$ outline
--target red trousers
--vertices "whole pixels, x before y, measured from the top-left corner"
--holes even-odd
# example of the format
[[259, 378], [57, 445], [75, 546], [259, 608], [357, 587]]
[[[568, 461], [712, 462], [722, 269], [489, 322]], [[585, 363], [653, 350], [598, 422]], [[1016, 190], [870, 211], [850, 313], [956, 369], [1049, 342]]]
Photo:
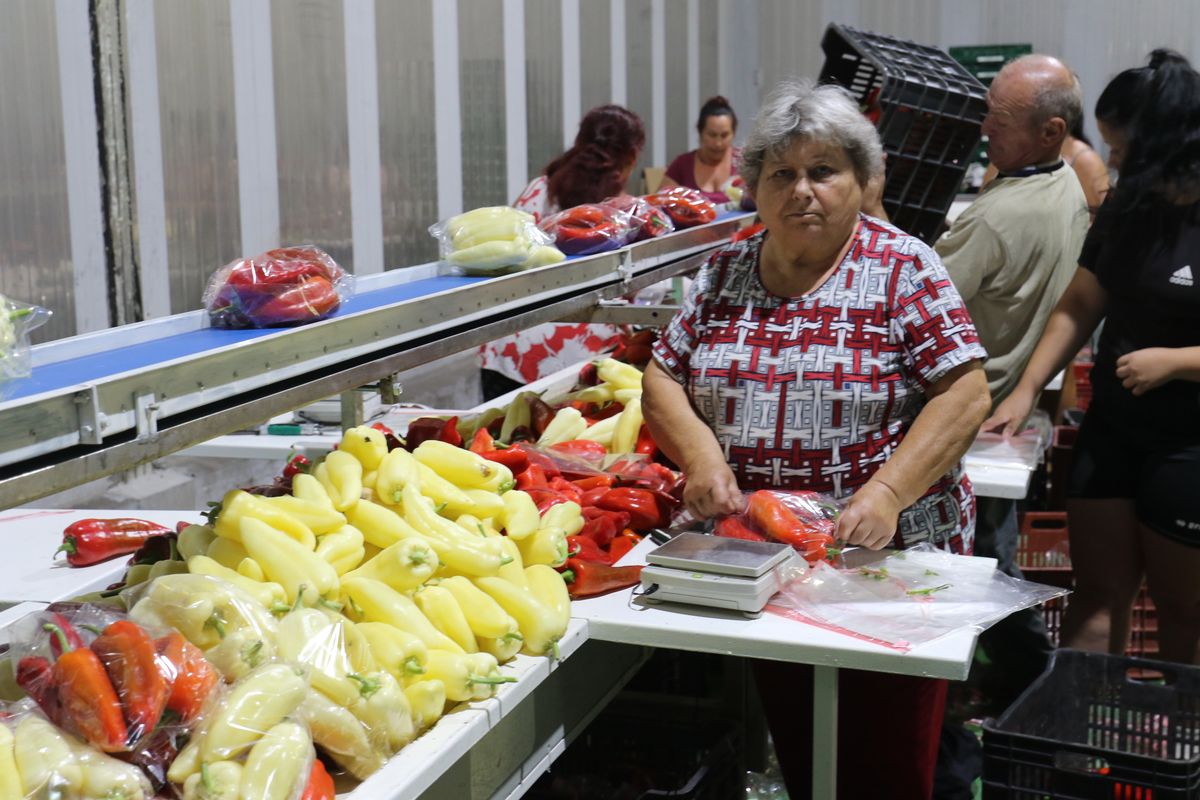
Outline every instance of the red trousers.
[[[931, 796], [948, 683], [944, 680], [843, 669], [839, 670], [837, 797], [841, 800], [928, 800]], [[812, 698], [813, 668], [807, 665], [761, 660], [752, 662], [756, 682], [790, 799], [811, 798], [812, 740]]]

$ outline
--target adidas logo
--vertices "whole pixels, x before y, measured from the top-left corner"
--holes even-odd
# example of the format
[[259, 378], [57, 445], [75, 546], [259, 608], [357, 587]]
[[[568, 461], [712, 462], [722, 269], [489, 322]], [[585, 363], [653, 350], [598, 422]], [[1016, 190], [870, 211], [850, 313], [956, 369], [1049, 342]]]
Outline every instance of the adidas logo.
[[1170, 277], [1168, 281], [1172, 284], [1188, 287], [1192, 287], [1194, 283], [1193, 277], [1190, 265], [1186, 265], [1175, 271]]

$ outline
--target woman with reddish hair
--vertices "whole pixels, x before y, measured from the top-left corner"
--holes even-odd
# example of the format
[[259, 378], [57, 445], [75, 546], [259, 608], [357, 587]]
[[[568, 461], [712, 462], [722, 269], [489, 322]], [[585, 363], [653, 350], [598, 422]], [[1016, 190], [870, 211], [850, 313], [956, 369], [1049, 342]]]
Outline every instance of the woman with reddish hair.
[[[645, 134], [643, 124], [637, 115], [621, 106], [609, 104], [592, 109], [583, 118], [573, 146], [546, 166], [542, 175], [533, 179], [512, 206], [529, 213], [538, 221], [558, 211], [624, 194], [626, 183], [644, 144]], [[484, 399], [490, 399], [615, 347], [619, 340], [619, 329], [611, 325], [551, 324], [539, 325], [481, 347], [482, 385]]]

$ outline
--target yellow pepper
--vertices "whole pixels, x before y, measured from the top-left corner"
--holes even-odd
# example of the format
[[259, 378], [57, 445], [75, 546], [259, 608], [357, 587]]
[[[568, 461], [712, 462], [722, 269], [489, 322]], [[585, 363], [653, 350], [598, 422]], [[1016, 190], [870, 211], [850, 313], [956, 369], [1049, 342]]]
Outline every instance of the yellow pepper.
[[517, 543], [525, 565], [538, 564], [544, 564], [554, 566], [560, 566], [565, 563], [568, 557], [568, 544], [565, 530], [559, 526], [542, 527], [532, 536]]
[[522, 392], [514, 401], [509, 404], [498, 439], [503, 442], [511, 442], [513, 433], [519, 427], [531, 427], [531, 417], [530, 406], [527, 400], [527, 396], [539, 396], [534, 392]]
[[497, 681], [493, 682], [475, 681], [474, 686], [473, 700], [480, 700], [494, 696], [500, 684], [518, 681], [515, 676], [506, 676], [499, 669], [499, 664], [497, 659], [489, 653], [479, 652], [465, 655], [468, 664], [472, 670], [472, 674]]
[[524, 638], [520, 632], [519, 627], [515, 620], [506, 614], [509, 628], [502, 635], [494, 638], [482, 637], [477, 638], [479, 650], [492, 656], [500, 663], [504, 663], [512, 659], [522, 650]]
[[185, 561], [192, 556], [205, 554], [209, 546], [217, 536], [211, 527], [206, 525], [188, 525], [178, 534], [176, 545], [179, 554]]
[[463, 506], [448, 504], [445, 509], [453, 515], [468, 513], [482, 519], [502, 515], [505, 509], [502, 496], [489, 490], [479, 489], [467, 489], [462, 492], [467, 496], [469, 503]]
[[388, 453], [388, 448], [386, 438], [382, 432], [369, 426], [359, 426], [345, 430], [338, 449], [353, 456], [360, 462], [364, 473], [377, 470], [381, 462]]
[[[290, 495], [283, 495], [274, 497], [262, 497], [264, 502], [277, 508], [305, 524], [315, 535], [319, 536], [337, 531], [346, 523], [345, 515], [334, 509], [331, 503], [323, 503], [319, 500], [305, 499]], [[323, 495], [328, 498], [324, 493], [323, 487], [321, 487]]]
[[428, 649], [424, 642], [415, 635], [384, 622], [363, 622], [357, 624], [358, 630], [369, 643], [372, 656], [380, 668], [384, 669], [402, 682], [424, 674], [427, 659]]
[[119, 760], [97, 750], [72, 737], [69, 742], [81, 771], [82, 784], [80, 788], [80, 796], [89, 800], [149, 800], [154, 794], [149, 782], [138, 767]]
[[251, 749], [242, 772], [239, 791], [242, 798], [252, 798], [264, 800], [288, 800], [307, 783], [312, 754], [312, 741], [307, 730], [295, 722], [285, 721], [271, 727]]
[[526, 492], [519, 490], [512, 490], [502, 495], [502, 501], [505, 507], [504, 520], [505, 531], [509, 538], [517, 541], [522, 540], [533, 534], [540, 525], [540, 518], [536, 504]]
[[642, 372], [632, 365], [612, 358], [605, 358], [596, 362], [598, 378], [604, 383], [611, 384], [614, 390], [625, 389], [642, 389]]
[[500, 536], [499, 532], [497, 531], [478, 517], [471, 514], [461, 514], [453, 522], [470, 535], [477, 535], [483, 538], [495, 538]]
[[256, 668], [273, 659], [275, 650], [273, 635], [247, 628], [241, 628], [225, 634], [217, 645], [210, 647], [203, 651], [206, 659], [229, 681], [239, 680]]
[[82, 784], [82, 770], [77, 763], [66, 738], [47, 720], [36, 714], [30, 714], [20, 721], [13, 733], [13, 759], [16, 763], [24, 794], [19, 796], [38, 797], [55, 794], [49, 790], [52, 779], [67, 796], [78, 791]]
[[285, 534], [310, 550], [315, 546], [315, 535], [306, 525], [282, 510], [264, 502], [263, 498], [255, 496], [236, 488], [224, 496], [214, 529], [217, 536], [241, 542], [241, 520], [246, 517], [251, 517], [261, 521]]
[[582, 440], [594, 441], [604, 445], [607, 449], [611, 445], [620, 414], [617, 414], [606, 418], [589, 426], [584, 432], [577, 436], [577, 439]]
[[397, 591], [404, 592], [410, 591], [420, 586], [433, 576], [440, 564], [435, 551], [425, 539], [419, 536], [414, 536], [397, 542], [381, 551], [377, 556], [356, 569], [343, 575], [343, 581], [347, 578], [363, 577], [381, 581]]
[[478, 649], [474, 634], [454, 594], [441, 586], [426, 585], [414, 593], [413, 598], [418, 607], [428, 620], [441, 632], [453, 640], [467, 653], [475, 653]]
[[545, 447], [561, 442], [573, 440], [586, 430], [587, 424], [580, 411], [572, 407], [568, 406], [559, 410], [543, 432], [536, 443], [540, 447]]
[[398, 512], [364, 498], [347, 512], [347, 520], [362, 533], [367, 544], [384, 549], [402, 540], [412, 538], [420, 538], [420, 534], [409, 525]]
[[289, 602], [294, 603], [301, 595], [301, 587], [307, 587], [310, 591], [306, 593], [305, 601], [311, 603], [337, 590], [339, 577], [333, 567], [314, 553], [269, 525], [249, 516], [241, 521], [243, 543], [253, 558], [261, 565], [267, 576], [284, 587]]
[[431, 500], [421, 495], [413, 484], [409, 484], [402, 491], [405, 519], [416, 531], [427, 539], [436, 551], [441, 562], [456, 571], [473, 575], [496, 575], [504, 559], [499, 540], [480, 537], [472, 537], [452, 522], [441, 517], [435, 512]]
[[524, 572], [524, 562], [518, 544], [509, 537], [502, 537], [500, 541], [505, 561], [498, 572], [498, 576], [522, 588], [527, 588], [527, 581]]
[[369, 622], [384, 622], [414, 635], [421, 639], [429, 648], [438, 648], [456, 652], [463, 652], [461, 647], [434, 627], [409, 597], [391, 588], [384, 583], [366, 578], [349, 578], [342, 582], [342, 591], [345, 604], [354, 614], [360, 614], [362, 619]]
[[268, 582], [264, 572], [259, 564], [248, 556], [239, 562], [235, 571], [239, 574], [254, 581], [261, 582]]
[[410, 704], [399, 682], [388, 672], [349, 676], [360, 685], [360, 699], [350, 707], [351, 712], [367, 727], [369, 738], [376, 743], [377, 748], [388, 754], [394, 753], [410, 741], [415, 734]]
[[328, 510], [334, 510], [333, 503], [324, 487], [318, 479], [309, 473], [298, 473], [292, 477], [292, 494], [295, 498], [318, 505]]
[[14, 738], [12, 733], [4, 723], [0, 721], [0, 800], [22, 800], [26, 794], [21, 785], [20, 775], [17, 769], [14, 747]]
[[552, 610], [545, 607], [532, 595], [530, 589], [521, 587], [500, 578], [477, 578], [474, 583], [490, 595], [517, 621], [523, 640], [522, 652], [530, 655], [555, 656], [557, 652], [557, 643], [563, 632], [558, 629], [557, 618]]
[[385, 503], [394, 504], [400, 502], [400, 492], [407, 484], [420, 482], [419, 463], [405, 449], [397, 449], [389, 452], [378, 467], [375, 488], [376, 495]]
[[552, 505], [541, 518], [540, 527], [561, 527], [568, 536], [577, 535], [584, 525], [580, 504], [572, 501]]
[[147, 627], [175, 627], [191, 642], [204, 651], [212, 647], [237, 630], [244, 629], [272, 634], [276, 623], [264, 606], [230, 582], [198, 574], [177, 574], [162, 577], [149, 584], [145, 594], [130, 611], [131, 618]]
[[308, 693], [308, 687], [291, 667], [281, 664], [268, 664], [256, 669], [234, 684], [230, 692], [216, 708], [213, 720], [203, 735], [200, 756], [201, 763], [236, 758], [246, 752], [262, 734], [296, 711]]
[[369, 642], [359, 629], [358, 625], [343, 615], [338, 615], [338, 624], [342, 627], [345, 648], [350, 660], [350, 664], [354, 672], [359, 673], [375, 671], [378, 667], [373, 657]]
[[238, 572], [229, 569], [208, 556], [199, 555], [189, 559], [187, 563], [188, 571], [193, 574], [210, 576], [230, 583], [247, 593], [266, 609], [276, 604], [286, 601], [286, 593], [281, 585], [273, 582], [263, 583], [251, 579]]
[[443, 714], [447, 698], [444, 684], [439, 680], [422, 679], [418, 681], [412, 682], [405, 686], [404, 693], [409, 701], [415, 727], [419, 730], [423, 730], [436, 722]]
[[629, 399], [619, 416], [609, 450], [613, 453], [630, 453], [634, 450], [643, 421], [640, 395]]
[[609, 403], [614, 399], [613, 388], [609, 385], [601, 383], [580, 390], [572, 393], [568, 398], [572, 401], [578, 401], [586, 403], [594, 403], [598, 405], [603, 405]]
[[[454, 702], [464, 702], [488, 696], [494, 691], [494, 686], [503, 683], [515, 682], [517, 678], [493, 674], [476, 672], [477, 666], [463, 653], [456, 653], [440, 650], [430, 650], [426, 679], [440, 681], [444, 684], [447, 699]], [[481, 691], [480, 686], [489, 687]]]
[[632, 401], [636, 399], [640, 399], [642, 395], [642, 388], [629, 388], [627, 389], [618, 389], [614, 391], [614, 399], [623, 405], [627, 405]]
[[570, 599], [568, 590], [562, 575], [547, 565], [532, 565], [526, 567], [525, 571], [531, 594], [544, 607], [549, 610], [550, 618], [556, 632], [556, 639], [565, 634], [570, 621]]
[[339, 530], [319, 537], [315, 553], [330, 564], [338, 575], [342, 575], [358, 567], [362, 562], [365, 555], [363, 534], [356, 528], [350, 525], [343, 525]]
[[511, 632], [513, 626], [511, 618], [495, 601], [464, 576], [454, 576], [441, 580], [438, 587], [452, 594], [459, 606], [472, 632], [476, 637], [493, 638], [501, 637]]
[[241, 800], [239, 789], [243, 773], [242, 765], [236, 762], [226, 760], [199, 765], [195, 773], [189, 775], [183, 785], [183, 800]]
[[474, 506], [469, 495], [449, 481], [443, 478], [426, 465], [417, 462], [420, 493], [429, 498], [437, 504], [456, 509], [467, 510]]
[[211, 542], [205, 553], [210, 558], [228, 569], [235, 570], [240, 562], [249, 555], [247, 551], [240, 541], [222, 537], [218, 537]]
[[503, 464], [485, 459], [474, 452], [437, 440], [425, 440], [412, 452], [415, 458], [458, 487], [463, 488], [481, 489], [502, 493], [515, 485], [511, 471]]
[[310, 667], [310, 680], [315, 687], [340, 704], [347, 705], [355, 700], [358, 689], [346, 678], [352, 671], [349, 656], [345, 648], [343, 630], [340, 624], [341, 617], [312, 608], [299, 608], [291, 611], [280, 620], [276, 637], [278, 654], [284, 662]]
[[355, 505], [361, 499], [362, 489], [363, 466], [355, 457], [340, 450], [336, 450], [329, 453], [317, 468], [315, 474], [328, 493], [336, 510], [344, 512]]
[[317, 691], [309, 691], [300, 707], [300, 714], [308, 724], [314, 742], [335, 761], [357, 779], [364, 780], [383, 765], [383, 756], [372, 747], [362, 724], [349, 710], [340, 706]]

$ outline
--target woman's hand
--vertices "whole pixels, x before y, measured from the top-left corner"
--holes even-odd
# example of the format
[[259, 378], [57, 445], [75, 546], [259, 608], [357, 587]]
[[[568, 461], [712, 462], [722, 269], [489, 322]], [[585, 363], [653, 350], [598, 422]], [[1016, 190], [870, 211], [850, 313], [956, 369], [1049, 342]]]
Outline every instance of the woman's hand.
[[684, 503], [691, 514], [699, 519], [705, 519], [739, 513], [744, 510], [745, 502], [733, 473], [726, 463], [722, 462], [689, 472], [683, 494]]
[[1035, 399], [1035, 393], [1029, 391], [1019, 384], [1008, 397], [996, 407], [991, 416], [982, 423], [979, 431], [1001, 433], [1005, 436], [1012, 436], [1018, 431], [1032, 412]]
[[897, 529], [901, 503], [895, 492], [882, 481], [871, 479], [852, 495], [846, 507], [838, 517], [834, 537], [850, 545], [858, 545], [874, 550], [882, 548], [892, 540]]
[[1116, 374], [1125, 388], [1129, 389], [1134, 396], [1139, 396], [1174, 378], [1176, 367], [1175, 352], [1172, 348], [1159, 348], [1136, 349], [1117, 360]]

